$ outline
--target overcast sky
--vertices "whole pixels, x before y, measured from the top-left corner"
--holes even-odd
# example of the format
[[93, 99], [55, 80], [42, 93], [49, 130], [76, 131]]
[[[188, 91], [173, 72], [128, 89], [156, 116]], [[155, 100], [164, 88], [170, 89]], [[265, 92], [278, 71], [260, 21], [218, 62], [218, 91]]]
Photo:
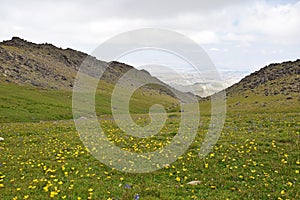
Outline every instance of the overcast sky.
[[30, 0], [24, 1], [0, 0], [0, 40], [7, 40], [14, 36], [18, 36], [27, 40], [38, 43], [48, 42], [60, 47], [66, 48], [68, 47], [89, 53], [103, 41], [117, 34], [135, 29], [150, 27], [174, 30], [191, 38], [204, 48], [217, 67], [223, 69], [253, 71], [273, 62], [278, 62], [300, 58], [300, 2], [293, 0], [246, 0], [242, 1], [236, 0], [212, 0], [208, 1], [196, 0], [177, 1], [173, 0], [153, 0], [149, 1], [135, 0], [108, 0], [82, 1], [76, 0], [68, 1], [64, 0], [50, 1]]

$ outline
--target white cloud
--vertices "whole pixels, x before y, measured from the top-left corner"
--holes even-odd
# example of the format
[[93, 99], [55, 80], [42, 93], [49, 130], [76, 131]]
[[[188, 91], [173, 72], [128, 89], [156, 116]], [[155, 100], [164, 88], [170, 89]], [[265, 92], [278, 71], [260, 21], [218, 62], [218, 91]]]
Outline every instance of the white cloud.
[[220, 51], [220, 49], [219, 48], [215, 48], [213, 47], [208, 50], [213, 51]]
[[240, 47], [249, 46], [251, 42], [255, 41], [256, 40], [256, 36], [255, 35], [245, 34], [228, 33], [221, 38], [225, 41], [237, 42], [237, 45], [235, 46]]
[[219, 38], [217, 34], [215, 32], [211, 31], [201, 31], [196, 33], [195, 33], [190, 36], [191, 38], [192, 39], [201, 45], [202, 44], [214, 44], [219, 42]]
[[247, 15], [239, 27], [241, 31], [255, 33], [257, 37], [262, 41], [277, 44], [294, 44], [300, 42], [299, 33], [300, 35], [300, 2], [280, 5], [276, 5], [276, 6], [265, 3], [260, 3], [255, 4], [251, 10], [249, 10]]

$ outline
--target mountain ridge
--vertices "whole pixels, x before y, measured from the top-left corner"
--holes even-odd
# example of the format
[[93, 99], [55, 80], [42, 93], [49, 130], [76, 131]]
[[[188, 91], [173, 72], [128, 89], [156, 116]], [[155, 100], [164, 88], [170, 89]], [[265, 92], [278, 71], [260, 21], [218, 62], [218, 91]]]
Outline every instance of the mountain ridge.
[[[88, 58], [89, 62], [95, 67], [100, 67], [104, 71], [100, 80], [103, 80], [108, 83], [115, 84], [123, 74], [130, 70], [134, 70], [137, 76], [147, 79], [147, 77], [161, 84], [163, 87], [155, 87], [161, 92], [174, 97], [174, 94], [167, 89], [169, 86], [153, 76], [145, 70], [137, 70], [132, 66], [116, 61], [105, 62], [87, 54], [79, 51], [68, 48], [64, 49], [60, 48], [48, 43], [36, 44], [20, 38], [18, 37], [14, 37], [10, 40], [0, 42], [0, 81], [11, 82], [21, 85], [30, 85], [37, 87], [48, 89], [53, 89], [72, 90], [77, 73], [82, 63]], [[152, 87], [146, 86], [147, 89], [153, 89]], [[96, 76], [91, 74], [89, 75]]]
[[[138, 77], [150, 77], [157, 80], [164, 86], [170, 87], [153, 76], [148, 72], [144, 70], [138, 70], [129, 65], [115, 61], [107, 62], [102, 61], [82, 52], [68, 48], [64, 49], [60, 48], [48, 43], [36, 44], [15, 36], [11, 40], [0, 42], [0, 81], [11, 82], [21, 85], [31, 85], [35, 87], [50, 89], [55, 89], [72, 90], [73, 84], [80, 66], [84, 60], [88, 57], [95, 66], [107, 67], [101, 79], [110, 84], [115, 84], [123, 74], [132, 69], [136, 71]], [[225, 89], [227, 96], [237, 96], [235, 95], [247, 96], [251, 93], [267, 96], [280, 94], [285, 95], [295, 94], [300, 92], [300, 59], [293, 61], [289, 61], [281, 63], [273, 63], [262, 68], [246, 76], [238, 82]], [[168, 90], [158, 87], [158, 90], [174, 98], [174, 94]], [[154, 89], [149, 86], [148, 89]]]
[[266, 66], [246, 76], [238, 82], [227, 88], [226, 87], [226, 92], [228, 96], [233, 96], [233, 95], [246, 93], [250, 91], [257, 94], [265, 95], [265, 96], [282, 94], [283, 95], [288, 95], [292, 93], [300, 93], [300, 59], [293, 61], [288, 61], [280, 63], [273, 63]]

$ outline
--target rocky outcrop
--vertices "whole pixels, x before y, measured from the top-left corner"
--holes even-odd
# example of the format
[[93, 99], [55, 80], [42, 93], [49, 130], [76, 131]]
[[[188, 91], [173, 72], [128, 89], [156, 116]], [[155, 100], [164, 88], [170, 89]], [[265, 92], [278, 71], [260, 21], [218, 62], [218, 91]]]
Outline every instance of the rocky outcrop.
[[255, 93], [261, 93], [266, 96], [282, 94], [287, 95], [291, 93], [300, 93], [300, 60], [295, 60], [297, 61], [291, 62], [292, 61], [287, 62], [271, 64], [245, 77], [241, 81], [226, 89], [227, 94], [230, 95], [242, 93], [249, 90]]

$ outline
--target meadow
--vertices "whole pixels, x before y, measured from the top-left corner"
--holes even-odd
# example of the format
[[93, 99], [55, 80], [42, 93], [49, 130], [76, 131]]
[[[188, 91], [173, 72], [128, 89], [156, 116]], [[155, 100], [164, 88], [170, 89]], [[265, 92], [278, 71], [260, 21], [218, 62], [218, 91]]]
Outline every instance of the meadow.
[[[176, 161], [155, 172], [140, 174], [124, 173], [106, 166], [91, 156], [80, 140], [73, 121], [69, 120], [33, 122], [5, 123], [0, 123], [0, 136], [6, 139], [0, 142], [0, 199], [142, 199], [282, 199], [300, 199], [299, 173], [300, 167], [299, 147], [300, 133], [300, 114], [296, 112], [229, 112], [220, 138], [212, 151], [206, 158], [200, 159], [198, 155], [202, 141], [206, 133], [210, 119], [209, 113], [202, 113], [201, 122], [197, 136], [187, 152]], [[153, 138], [139, 139], [131, 137], [122, 138], [122, 134], [114, 122], [108, 118], [100, 119], [100, 123], [110, 140], [126, 150], [135, 152], [150, 151], [163, 147], [169, 139], [177, 133], [180, 113], [169, 114], [166, 125], [158, 135]], [[140, 124], [147, 123], [147, 116], [141, 115], [136, 118]], [[191, 181], [196, 181], [191, 186]]]
[[[173, 162], [156, 171], [149, 173], [127, 173], [107, 166], [92, 156], [90, 152], [83, 144], [73, 121], [72, 104], [72, 88], [77, 88], [73, 84], [80, 64], [87, 55], [71, 49], [61, 49], [49, 44], [34, 44], [15, 37], [10, 41], [1, 43], [0, 73], [0, 200], [37, 199], [68, 199], [72, 200], [99, 199], [110, 200], [225, 199], [286, 199], [295, 200], [299, 199], [300, 160], [299, 151], [300, 132], [299, 61], [272, 64], [246, 77], [236, 84], [226, 89], [227, 97], [227, 112], [226, 120], [219, 139], [207, 156], [201, 159], [198, 155], [211, 122], [211, 108], [210, 97], [198, 98], [200, 110], [200, 122], [196, 136], [187, 150]], [[147, 138], [138, 138], [127, 134], [118, 127], [112, 115], [112, 110], [121, 111], [125, 107], [118, 107], [124, 99], [119, 97], [127, 96], [138, 81], [152, 80], [147, 72], [137, 73], [131, 79], [130, 86], [122, 83], [119, 96], [113, 98], [114, 83], [131, 67], [115, 62], [99, 80], [93, 75], [79, 84], [78, 100], [88, 106], [74, 106], [75, 110], [83, 111], [74, 115], [75, 120], [84, 120], [85, 112], [95, 102], [95, 110], [102, 128], [108, 139], [123, 150], [134, 153], [140, 153], [156, 151], [168, 146], [178, 133], [181, 117], [186, 112], [178, 106], [179, 102], [168, 88], [155, 82], [138, 88], [131, 97], [129, 108], [131, 116], [138, 125], [145, 126], [150, 122], [148, 112], [150, 107], [155, 104], [161, 104], [166, 110], [168, 117], [165, 124], [157, 134]], [[90, 94], [86, 83], [95, 83], [99, 82], [91, 102], [83, 98]], [[117, 104], [112, 105], [114, 98]], [[89, 110], [88, 114], [95, 113]]]

